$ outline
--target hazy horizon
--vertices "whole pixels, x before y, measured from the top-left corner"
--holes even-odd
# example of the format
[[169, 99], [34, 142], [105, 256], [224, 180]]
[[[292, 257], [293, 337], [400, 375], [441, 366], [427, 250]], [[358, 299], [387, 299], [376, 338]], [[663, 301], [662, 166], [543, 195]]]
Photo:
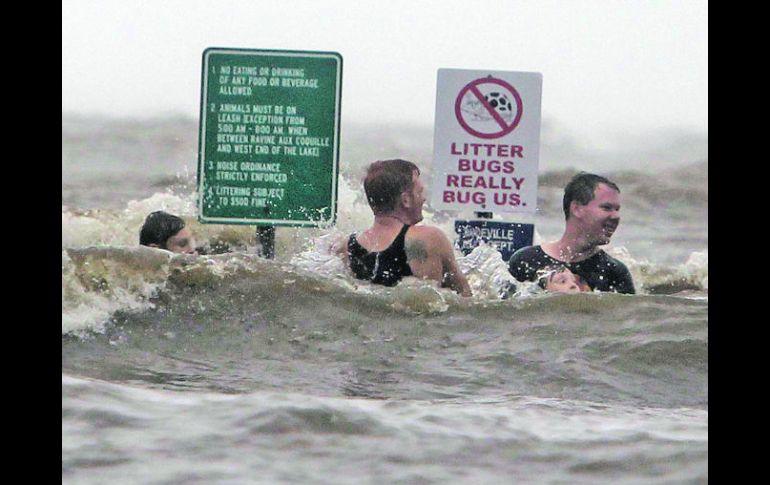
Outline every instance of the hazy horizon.
[[458, 68], [541, 72], [543, 76], [542, 119], [552, 121], [579, 138], [601, 144], [620, 135], [668, 130], [708, 135], [708, 7], [706, 1], [603, 2], [513, 1], [444, 1], [367, 3], [341, 0], [284, 2], [225, 0], [215, 3], [195, 0], [179, 2], [64, 0], [62, 6], [62, 115], [107, 116], [117, 118], [153, 118], [179, 115], [198, 119], [202, 50], [212, 46], [267, 49], [337, 51], [343, 56], [342, 122], [346, 124], [375, 123], [423, 126], [433, 124], [436, 76], [438, 68]]

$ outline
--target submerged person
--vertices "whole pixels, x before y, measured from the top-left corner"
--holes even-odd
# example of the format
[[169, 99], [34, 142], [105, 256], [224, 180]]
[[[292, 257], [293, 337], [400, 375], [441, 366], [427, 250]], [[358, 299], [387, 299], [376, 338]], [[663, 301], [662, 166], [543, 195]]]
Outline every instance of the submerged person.
[[469, 284], [457, 264], [452, 244], [440, 228], [424, 225], [416, 225], [423, 219], [422, 210], [425, 201], [423, 184], [420, 178], [420, 170], [414, 163], [399, 159], [372, 162], [368, 168], [364, 181], [365, 195], [374, 215], [373, 225], [359, 234], [355, 233], [335, 243], [331, 250], [341, 256], [356, 278], [387, 286], [395, 286], [403, 277], [410, 276], [436, 281], [464, 296], [472, 296]]
[[146, 218], [140, 232], [140, 245], [168, 250], [175, 253], [196, 254], [195, 243], [194, 237], [182, 218], [163, 211], [156, 211], [149, 214]]
[[572, 178], [565, 188], [563, 200], [563, 209], [566, 221], [564, 233], [558, 241], [544, 243], [540, 245], [521, 248], [510, 257], [509, 264], [509, 272], [519, 281], [537, 281], [538, 271], [550, 266], [564, 266], [577, 275], [593, 290], [631, 294], [636, 293], [630, 272], [622, 262], [609, 255], [599, 247], [608, 244], [620, 222], [620, 190], [617, 185], [602, 176], [581, 172]]
[[538, 279], [538, 285], [542, 288], [549, 292], [562, 293], [571, 293], [590, 292], [591, 288], [577, 275], [572, 272], [565, 266], [558, 266], [556, 267], [550, 267], [542, 270], [542, 275]]

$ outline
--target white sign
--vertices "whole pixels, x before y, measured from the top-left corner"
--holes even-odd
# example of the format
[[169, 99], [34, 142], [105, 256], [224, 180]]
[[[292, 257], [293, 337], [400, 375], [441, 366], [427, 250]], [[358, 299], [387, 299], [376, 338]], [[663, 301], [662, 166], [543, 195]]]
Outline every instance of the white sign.
[[438, 69], [434, 138], [432, 193], [432, 206], [440, 210], [471, 210], [481, 212], [513, 212], [534, 213], [537, 206], [537, 183], [540, 139], [542, 74], [523, 72]]

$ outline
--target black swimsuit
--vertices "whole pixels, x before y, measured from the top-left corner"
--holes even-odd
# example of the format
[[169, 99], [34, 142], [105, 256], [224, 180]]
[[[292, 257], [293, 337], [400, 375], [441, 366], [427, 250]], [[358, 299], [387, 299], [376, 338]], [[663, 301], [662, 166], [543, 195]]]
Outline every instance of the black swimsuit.
[[394, 286], [405, 276], [409, 276], [413, 274], [408, 264], [404, 244], [406, 233], [410, 226], [405, 224], [388, 249], [378, 252], [370, 252], [361, 246], [356, 239], [356, 234], [350, 235], [348, 243], [348, 253], [350, 261], [350, 267], [356, 278], [387, 286]]

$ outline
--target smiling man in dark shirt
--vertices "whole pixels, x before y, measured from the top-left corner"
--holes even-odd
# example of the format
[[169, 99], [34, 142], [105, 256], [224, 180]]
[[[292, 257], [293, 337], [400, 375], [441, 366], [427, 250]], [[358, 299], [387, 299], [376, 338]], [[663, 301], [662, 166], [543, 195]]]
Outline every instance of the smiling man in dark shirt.
[[543, 269], [561, 265], [566, 267], [579, 276], [584, 289], [631, 294], [635, 293], [633, 282], [629, 271], [623, 263], [609, 255], [599, 247], [608, 244], [620, 221], [620, 191], [617, 185], [605, 178], [598, 175], [580, 172], [565, 187], [563, 202], [563, 208], [566, 220], [565, 231], [558, 241], [544, 243], [538, 246], [529, 246], [521, 249], [512, 255], [509, 261], [509, 271], [519, 281], [536, 281]]

